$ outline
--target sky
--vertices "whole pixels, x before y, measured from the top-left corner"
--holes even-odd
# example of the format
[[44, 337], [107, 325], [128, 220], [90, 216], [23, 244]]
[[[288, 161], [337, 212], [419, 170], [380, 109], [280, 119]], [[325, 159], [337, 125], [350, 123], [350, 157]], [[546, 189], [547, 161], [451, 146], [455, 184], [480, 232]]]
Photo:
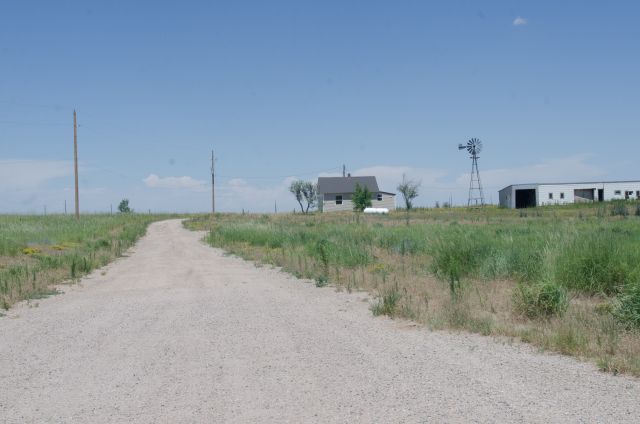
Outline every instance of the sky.
[[218, 211], [290, 212], [297, 204], [287, 188], [294, 179], [314, 180], [320, 175], [340, 175], [343, 163], [352, 175], [376, 175], [382, 190], [394, 191], [403, 174], [422, 183], [416, 206], [433, 206], [436, 201], [466, 204], [471, 160], [456, 147], [474, 136], [484, 141], [478, 164], [487, 202], [497, 203], [499, 188], [516, 183], [640, 179], [638, 164], [640, 131], [640, 3], [636, 1], [379, 1], [375, 0], [275, 1], [57, 1], [1, 0], [0, 5], [0, 213], [57, 213], [73, 209], [73, 109], [77, 110], [81, 211], [105, 213], [126, 197], [136, 211], [205, 212], [211, 208], [211, 149], [216, 155], [216, 203]]

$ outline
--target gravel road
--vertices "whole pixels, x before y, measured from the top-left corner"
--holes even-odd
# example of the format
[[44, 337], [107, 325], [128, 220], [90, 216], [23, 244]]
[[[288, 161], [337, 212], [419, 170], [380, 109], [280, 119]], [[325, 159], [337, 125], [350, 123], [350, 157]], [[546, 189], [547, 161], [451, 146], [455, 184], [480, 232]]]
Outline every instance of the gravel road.
[[278, 271], [230, 257], [199, 242], [202, 234], [184, 230], [178, 220], [155, 222], [129, 255], [67, 288], [65, 294], [15, 307], [0, 319], [0, 423], [51, 422], [103, 423], [286, 422], [348, 423], [427, 422], [601, 422], [605, 423], [640, 422], [640, 381], [601, 373], [595, 367], [566, 357], [537, 353], [526, 345], [503, 345], [489, 338], [426, 331], [409, 323], [371, 317], [367, 295], [338, 293], [332, 288], [319, 289]]

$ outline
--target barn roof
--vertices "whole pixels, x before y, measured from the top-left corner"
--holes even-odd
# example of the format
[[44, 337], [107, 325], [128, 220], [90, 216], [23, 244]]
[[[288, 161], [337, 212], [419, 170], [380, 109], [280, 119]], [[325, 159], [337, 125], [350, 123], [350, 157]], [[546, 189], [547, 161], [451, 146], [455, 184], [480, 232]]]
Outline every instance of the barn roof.
[[350, 176], [346, 177], [318, 177], [318, 193], [351, 193], [355, 192], [356, 183], [363, 187], [367, 187], [370, 192], [374, 193], [379, 191], [378, 185], [375, 176]]
[[518, 187], [535, 188], [542, 185], [546, 186], [547, 185], [593, 185], [616, 184], [627, 183], [632, 184], [636, 184], [640, 183], [640, 180], [618, 180], [616, 181], [603, 181], [575, 182], [560, 182], [532, 183], [516, 184], [512, 184], [503, 188], [500, 191], [504, 190], [511, 187]]

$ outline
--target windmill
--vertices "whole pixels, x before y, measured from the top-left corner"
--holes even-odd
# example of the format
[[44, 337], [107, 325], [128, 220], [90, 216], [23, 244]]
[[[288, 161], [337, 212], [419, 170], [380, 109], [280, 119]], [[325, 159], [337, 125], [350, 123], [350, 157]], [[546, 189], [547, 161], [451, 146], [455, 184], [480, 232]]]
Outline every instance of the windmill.
[[468, 199], [468, 207], [473, 206], [484, 206], [484, 196], [477, 162], [479, 154], [482, 148], [482, 141], [476, 138], [472, 138], [465, 144], [459, 144], [458, 149], [462, 150], [466, 149], [469, 153], [472, 160], [472, 166], [470, 180]]

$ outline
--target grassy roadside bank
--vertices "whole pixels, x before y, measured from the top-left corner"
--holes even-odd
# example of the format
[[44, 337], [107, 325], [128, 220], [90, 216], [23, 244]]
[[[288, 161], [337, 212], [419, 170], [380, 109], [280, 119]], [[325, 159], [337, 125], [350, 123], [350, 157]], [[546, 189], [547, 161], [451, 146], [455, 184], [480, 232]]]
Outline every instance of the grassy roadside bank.
[[[370, 306], [373, 313], [411, 319], [436, 329], [456, 329], [523, 340], [540, 348], [594, 361], [604, 371], [640, 375], [640, 218], [631, 213], [626, 217], [615, 212], [616, 204], [540, 208], [522, 211], [487, 208], [483, 210], [449, 209], [413, 211], [408, 217], [401, 211], [385, 216], [366, 216], [357, 223], [353, 214], [279, 215], [217, 215], [208, 237], [209, 243], [245, 258], [280, 266], [297, 276], [314, 280], [319, 287], [330, 283], [340, 290], [367, 290], [375, 296], [376, 302]], [[188, 228], [209, 229], [209, 217], [200, 217], [185, 223]]]
[[148, 225], [152, 222], [169, 218], [170, 215], [131, 214], [112, 215], [100, 214], [82, 216], [78, 222], [72, 216], [56, 215], [42, 216], [0, 215], [0, 311], [21, 300], [42, 298], [57, 293], [50, 286], [69, 280], [73, 281], [120, 256], [144, 234]]

